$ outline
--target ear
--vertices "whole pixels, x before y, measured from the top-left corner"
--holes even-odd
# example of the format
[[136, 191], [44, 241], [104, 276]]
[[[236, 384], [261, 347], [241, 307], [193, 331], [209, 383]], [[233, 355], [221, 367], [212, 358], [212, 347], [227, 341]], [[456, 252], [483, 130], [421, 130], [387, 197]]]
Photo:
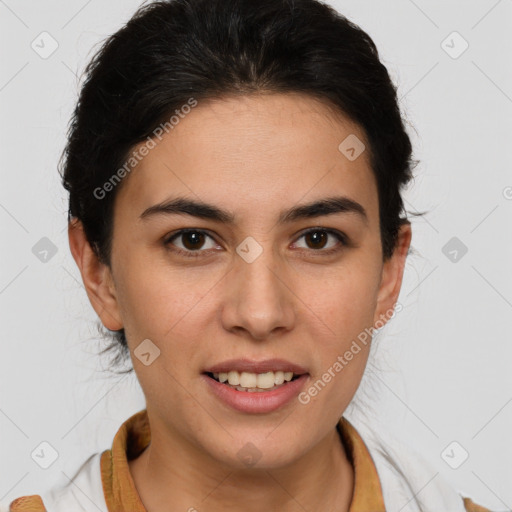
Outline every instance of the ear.
[[377, 305], [374, 317], [374, 326], [378, 322], [382, 327], [391, 317], [396, 303], [398, 299], [402, 283], [406, 259], [410, 245], [412, 236], [411, 223], [407, 221], [406, 223], [402, 224], [399, 230], [397, 241], [393, 254], [384, 262], [381, 277], [377, 300]]
[[87, 239], [81, 222], [77, 219], [72, 219], [68, 225], [68, 236], [71, 253], [81, 273], [82, 278], [87, 294], [92, 306], [100, 318], [103, 324], [107, 329], [116, 330], [123, 328], [123, 324], [121, 318], [112, 274], [108, 266], [100, 262], [98, 258], [92, 249]]

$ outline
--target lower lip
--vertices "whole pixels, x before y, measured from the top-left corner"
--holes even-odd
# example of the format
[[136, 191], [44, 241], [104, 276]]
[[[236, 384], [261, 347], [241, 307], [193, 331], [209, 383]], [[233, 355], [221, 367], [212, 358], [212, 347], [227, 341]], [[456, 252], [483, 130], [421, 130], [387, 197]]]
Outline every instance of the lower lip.
[[308, 374], [303, 374], [298, 378], [272, 391], [256, 392], [239, 391], [229, 386], [219, 382], [205, 374], [201, 375], [215, 395], [232, 408], [239, 411], [249, 413], [266, 413], [274, 411], [285, 405], [298, 395], [308, 379]]

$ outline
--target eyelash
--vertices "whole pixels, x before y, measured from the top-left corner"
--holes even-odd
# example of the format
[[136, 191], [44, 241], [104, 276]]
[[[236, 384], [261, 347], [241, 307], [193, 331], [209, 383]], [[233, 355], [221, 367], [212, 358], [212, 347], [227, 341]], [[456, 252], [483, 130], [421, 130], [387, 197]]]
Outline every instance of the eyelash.
[[[330, 229], [318, 227], [310, 228], [300, 234], [297, 240], [311, 233], [318, 232], [324, 232], [336, 237], [341, 244], [327, 250], [319, 249], [318, 250], [312, 249], [299, 249], [302, 250], [311, 251], [314, 253], [321, 253], [321, 255], [330, 255], [342, 250], [344, 246], [350, 246], [347, 237], [343, 233]], [[188, 228], [177, 231], [165, 239], [164, 245], [169, 248], [173, 240], [183, 235], [191, 232], [204, 234], [210, 238], [214, 239], [209, 233], [200, 229]], [[183, 256], [193, 258], [201, 257], [204, 250], [199, 249], [194, 251], [190, 250], [185, 251], [185, 250], [178, 248], [172, 248], [171, 251]]]

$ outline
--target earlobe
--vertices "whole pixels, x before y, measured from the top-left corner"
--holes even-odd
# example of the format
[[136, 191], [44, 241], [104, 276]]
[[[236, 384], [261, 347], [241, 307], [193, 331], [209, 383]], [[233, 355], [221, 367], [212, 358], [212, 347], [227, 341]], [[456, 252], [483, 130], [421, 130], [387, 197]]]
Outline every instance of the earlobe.
[[394, 307], [398, 299], [402, 283], [406, 260], [412, 237], [411, 223], [407, 222], [401, 225], [398, 236], [396, 247], [391, 257], [384, 262], [379, 290], [378, 294], [377, 305], [374, 317], [374, 325], [378, 320], [380, 324], [384, 324], [391, 318]]
[[68, 236], [71, 253], [80, 271], [85, 289], [92, 306], [100, 318], [103, 324], [107, 329], [114, 330], [120, 330], [123, 326], [111, 272], [108, 266], [100, 262], [97, 256], [91, 247], [84, 232], [82, 223], [77, 219], [72, 219], [68, 225]]

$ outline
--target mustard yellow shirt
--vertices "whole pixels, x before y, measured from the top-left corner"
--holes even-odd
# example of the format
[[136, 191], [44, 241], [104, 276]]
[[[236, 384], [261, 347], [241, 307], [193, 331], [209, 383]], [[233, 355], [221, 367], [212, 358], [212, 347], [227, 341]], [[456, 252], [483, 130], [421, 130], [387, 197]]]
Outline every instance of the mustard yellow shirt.
[[[101, 453], [100, 466], [104, 497], [109, 512], [146, 512], [135, 486], [129, 470], [128, 460], [135, 458], [149, 445], [151, 437], [147, 414], [145, 409], [137, 413], [124, 422], [114, 437], [112, 448]], [[363, 440], [355, 427], [343, 416], [337, 426], [350, 461], [354, 469], [354, 490], [349, 512], [386, 512], [381, 486], [377, 471], [371, 456]], [[18, 498], [10, 504], [10, 512], [47, 512], [40, 495], [31, 495]], [[491, 512], [490, 510], [474, 503], [470, 498], [463, 497], [463, 502], [467, 512]]]

